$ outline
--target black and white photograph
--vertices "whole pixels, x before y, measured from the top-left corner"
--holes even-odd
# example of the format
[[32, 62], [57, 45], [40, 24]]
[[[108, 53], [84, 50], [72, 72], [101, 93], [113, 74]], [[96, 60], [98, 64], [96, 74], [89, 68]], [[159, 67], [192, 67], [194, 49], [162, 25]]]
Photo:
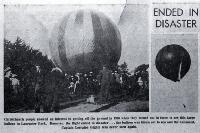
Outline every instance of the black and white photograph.
[[151, 55], [151, 111], [154, 112], [197, 112], [198, 110], [198, 34], [152, 34]]
[[[95, 5], [25, 5], [5, 5], [4, 8], [4, 106], [4, 113], [57, 113], [80, 112], [149, 112], [149, 22], [148, 11], [149, 5], [145, 4], [117, 4], [113, 5], [109, 4]], [[160, 48], [174, 43], [184, 47], [178, 47], [181, 55], [176, 56], [185, 56], [188, 58], [179, 59], [177, 66], [166, 66], [162, 64], [163, 53], [156, 60], [158, 65], [156, 70], [153, 66], [152, 78], [152, 107], [153, 111], [174, 111], [178, 110], [197, 111], [197, 66], [196, 62], [197, 58], [197, 38], [192, 36], [193, 40], [182, 38], [175, 42], [167, 38], [163, 41], [154, 40], [153, 46], [157, 46], [152, 50], [153, 56], [152, 61]], [[166, 103], [161, 97], [167, 93], [173, 94]], [[163, 67], [173, 67], [178, 70], [166, 72], [168, 68]], [[169, 88], [172, 84], [177, 85], [182, 84], [182, 88], [173, 87]], [[159, 80], [167, 80], [167, 85]], [[172, 102], [168, 109], [164, 107]], [[177, 95], [171, 91], [177, 91]], [[173, 73], [170, 77], [168, 73]], [[176, 99], [172, 99], [173, 95]]]

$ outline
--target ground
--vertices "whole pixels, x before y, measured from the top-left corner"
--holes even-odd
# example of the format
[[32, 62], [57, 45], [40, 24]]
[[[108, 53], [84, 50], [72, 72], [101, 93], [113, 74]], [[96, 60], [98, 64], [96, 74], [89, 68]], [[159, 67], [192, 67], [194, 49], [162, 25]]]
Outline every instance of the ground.
[[82, 103], [81, 103], [74, 107], [70, 107], [62, 110], [59, 112], [148, 112], [149, 110], [149, 101], [143, 101], [135, 100], [137, 101], [133, 101], [125, 102], [127, 101], [117, 103], [105, 104], [100, 105], [96, 104]]
[[[143, 101], [139, 100], [131, 101], [124, 101], [115, 103], [105, 104], [94, 104], [83, 102], [80, 99], [79, 101], [81, 102], [74, 105], [70, 104], [73, 102], [67, 103], [61, 103], [66, 105], [60, 110], [60, 113], [64, 113], [71, 112], [71, 113], [76, 112], [148, 112], [149, 110], [149, 101]], [[25, 111], [20, 111], [23, 113], [34, 113], [34, 110], [23, 110]], [[70, 105], [72, 106], [69, 106]]]

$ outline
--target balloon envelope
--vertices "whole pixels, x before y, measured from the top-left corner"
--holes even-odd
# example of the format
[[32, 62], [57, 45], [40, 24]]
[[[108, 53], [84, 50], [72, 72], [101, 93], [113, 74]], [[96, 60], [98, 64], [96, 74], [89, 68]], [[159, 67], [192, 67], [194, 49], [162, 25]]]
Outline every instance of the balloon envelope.
[[162, 48], [158, 53], [155, 61], [156, 67], [158, 71], [162, 76], [175, 82], [178, 81], [184, 77], [189, 70], [191, 63], [190, 55], [189, 54], [186, 49], [179, 45], [173, 44], [172, 45], [168, 45]]
[[120, 33], [116, 25], [107, 17], [102, 13], [90, 10], [79, 10], [72, 12], [68, 13], [54, 28], [52, 34], [50, 42], [50, 49], [53, 60], [56, 65], [66, 72], [85, 72], [89, 71], [98, 70], [104, 65], [112, 66], [117, 64], [119, 59], [121, 55], [121, 38]]

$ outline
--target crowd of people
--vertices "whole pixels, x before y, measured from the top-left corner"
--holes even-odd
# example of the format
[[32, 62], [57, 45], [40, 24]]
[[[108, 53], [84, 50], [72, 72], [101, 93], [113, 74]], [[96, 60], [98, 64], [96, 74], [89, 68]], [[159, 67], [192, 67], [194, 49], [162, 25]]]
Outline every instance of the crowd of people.
[[72, 102], [78, 99], [87, 99], [86, 101], [91, 103], [100, 104], [112, 102], [119, 100], [126, 100], [142, 98], [148, 100], [148, 70], [149, 65], [143, 64], [137, 67], [131, 75], [128, 71], [127, 65], [125, 62], [120, 65], [108, 65], [101, 68], [103, 70], [83, 70], [84, 73], [81, 73], [63, 72], [60, 68], [56, 67], [52, 60], [48, 59], [48, 57], [43, 55], [40, 51], [32, 48], [28, 45], [23, 40], [18, 37], [14, 43], [8, 40], [4, 40], [4, 113], [16, 112], [23, 109], [28, 110], [35, 110], [35, 112], [59, 112], [60, 109], [63, 102]]
[[[51, 79], [49, 83], [48, 83], [48, 91], [52, 89], [49, 89], [49, 88], [53, 88], [52, 93], [54, 94], [49, 93], [47, 94], [45, 99], [47, 99], [48, 100], [43, 100], [38, 98], [38, 103], [36, 100], [36, 107], [40, 107], [37, 105], [40, 105], [40, 101], [44, 101], [43, 106], [44, 112], [55, 111], [55, 112], [59, 112], [59, 102], [64, 101], [72, 101], [78, 99], [91, 97], [92, 96], [94, 98], [93, 103], [98, 104], [102, 104], [116, 101], [120, 99], [130, 100], [131, 99], [136, 99], [141, 96], [140, 93], [144, 96], [143, 92], [148, 93], [148, 83], [144, 79], [142, 76], [138, 75], [131, 76], [124, 72], [120, 73], [116, 70], [113, 71], [108, 69], [105, 65], [102, 70], [96, 73], [91, 71], [87, 73], [77, 73], [73, 75], [71, 74], [63, 73], [61, 69], [57, 68], [53, 68], [51, 74]], [[38, 96], [37, 95], [41, 95], [42, 93], [38, 91], [39, 92], [36, 92], [36, 97]], [[44, 105], [49, 105], [48, 109], [44, 109]], [[148, 95], [145, 95], [145, 98], [148, 99]], [[37, 108], [35, 112], [40, 112]], [[41, 90], [45, 88], [41, 87]], [[50, 102], [52, 104], [46, 104]], [[47, 98], [47, 97], [51, 97], [52, 98]]]
[[[137, 99], [140, 93], [140, 90], [145, 90], [148, 94], [148, 85], [147, 81], [145, 81], [141, 75], [130, 75], [125, 72], [120, 72], [117, 70], [110, 70], [107, 66], [103, 66], [103, 69], [97, 72], [91, 71], [87, 73], [80, 73], [70, 74], [64, 73], [61, 69], [57, 67], [53, 68], [49, 74], [44, 77], [40, 75], [40, 67], [36, 65], [35, 69], [37, 74], [35, 80], [31, 83], [33, 87], [34, 91], [34, 109], [36, 113], [43, 112], [60, 112], [60, 103], [63, 102], [72, 101], [78, 99], [84, 98], [93, 97], [93, 103], [97, 104], [101, 104], [118, 101], [118, 100], [123, 99], [128, 100], [133, 99]], [[18, 82], [18, 86], [21, 81]], [[4, 86], [6, 87], [10, 85]]]

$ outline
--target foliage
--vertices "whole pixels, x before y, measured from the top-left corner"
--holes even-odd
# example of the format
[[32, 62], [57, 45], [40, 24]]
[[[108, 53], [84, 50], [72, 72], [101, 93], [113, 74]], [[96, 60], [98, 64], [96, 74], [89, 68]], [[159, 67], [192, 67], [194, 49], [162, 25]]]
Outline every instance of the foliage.
[[48, 56], [43, 56], [41, 52], [39, 50], [35, 50], [26, 44], [23, 40], [18, 37], [16, 41], [13, 43], [7, 40], [4, 40], [4, 70], [6, 67], [10, 67], [12, 70], [12, 72], [18, 75], [18, 78], [22, 79], [25, 75], [28, 76], [27, 73], [28, 73], [32, 72], [36, 65], [41, 67], [42, 73], [44, 75], [52, 69], [53, 65], [53, 63], [46, 57]]
[[123, 74], [130, 75], [127, 63], [125, 62], [120, 65], [118, 65], [118, 70], [120, 74]]
[[142, 80], [148, 83], [149, 81], [149, 75], [147, 70], [149, 67], [149, 65], [145, 64], [143, 64], [139, 66], [134, 70], [134, 75], [137, 77], [141, 77]]
[[138, 96], [136, 97], [140, 97], [138, 98], [145, 100], [149, 100], [149, 74], [148, 70], [149, 66], [148, 64], [143, 64], [139, 66], [134, 70], [134, 77], [138, 82], [139, 77], [140, 77], [142, 82], [143, 82], [141, 86], [140, 84], [140, 88], [143, 88], [138, 91]]
[[[43, 56], [41, 52], [38, 50], [33, 49], [33, 48], [26, 44], [23, 40], [18, 37], [17, 37], [16, 41], [13, 43], [8, 40], [4, 39], [4, 70], [9, 67], [11, 68], [11, 72], [16, 75], [18, 75], [16, 77], [20, 82], [20, 90], [21, 88], [23, 97], [21, 97], [21, 99], [26, 106], [33, 106], [34, 94], [34, 84], [33, 84], [37, 77], [38, 72], [37, 74], [36, 66], [40, 66], [40, 76], [44, 79], [54, 66], [51, 60], [48, 59], [47, 56]], [[5, 100], [10, 98], [17, 97], [10, 94], [9, 97], [5, 97]], [[6, 89], [4, 84], [4, 90], [7, 95], [6, 91], [10, 91], [7, 87]], [[19, 103], [21, 102], [17, 101], [15, 101]]]

